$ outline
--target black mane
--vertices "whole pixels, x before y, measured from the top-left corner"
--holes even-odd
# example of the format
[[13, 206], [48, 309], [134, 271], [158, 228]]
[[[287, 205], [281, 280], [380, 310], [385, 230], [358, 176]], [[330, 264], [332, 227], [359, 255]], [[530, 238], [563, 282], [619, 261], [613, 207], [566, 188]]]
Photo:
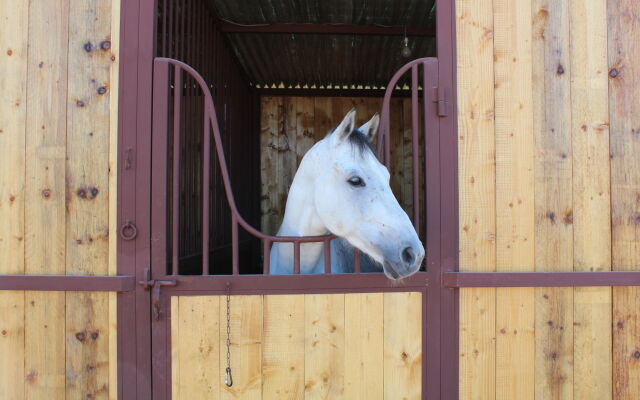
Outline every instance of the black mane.
[[[348, 140], [354, 149], [358, 150], [361, 155], [362, 155], [368, 151], [374, 152], [372, 143], [365, 134], [363, 134], [359, 129], [355, 129], [348, 135]], [[334, 127], [329, 134], [333, 134], [337, 127]]]

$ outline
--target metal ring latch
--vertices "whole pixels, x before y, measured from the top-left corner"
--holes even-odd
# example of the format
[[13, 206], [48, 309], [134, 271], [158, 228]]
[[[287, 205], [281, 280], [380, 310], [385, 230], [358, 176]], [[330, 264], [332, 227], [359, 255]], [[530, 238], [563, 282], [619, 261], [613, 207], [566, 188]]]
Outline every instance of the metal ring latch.
[[129, 241], [134, 239], [137, 235], [137, 227], [132, 221], [128, 220], [121, 226], [120, 231], [120, 237], [124, 240]]

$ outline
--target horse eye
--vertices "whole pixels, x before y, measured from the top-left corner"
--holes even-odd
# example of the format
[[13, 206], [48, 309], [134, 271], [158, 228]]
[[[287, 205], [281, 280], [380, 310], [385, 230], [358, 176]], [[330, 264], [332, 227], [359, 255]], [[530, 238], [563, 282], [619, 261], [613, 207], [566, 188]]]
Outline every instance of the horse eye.
[[361, 177], [356, 176], [351, 178], [348, 181], [349, 184], [355, 187], [356, 186], [365, 186], [365, 184]]

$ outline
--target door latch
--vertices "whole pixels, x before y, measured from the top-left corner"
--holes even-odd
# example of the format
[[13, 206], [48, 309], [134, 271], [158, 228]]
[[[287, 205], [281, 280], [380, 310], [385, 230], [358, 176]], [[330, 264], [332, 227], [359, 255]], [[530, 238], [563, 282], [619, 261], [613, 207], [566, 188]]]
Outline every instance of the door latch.
[[172, 280], [157, 280], [151, 279], [151, 275], [150, 268], [145, 268], [144, 272], [145, 276], [145, 280], [142, 280], [138, 282], [145, 290], [151, 290], [151, 294], [152, 310], [154, 320], [159, 321], [161, 313], [160, 290], [162, 286], [176, 286], [178, 281]]

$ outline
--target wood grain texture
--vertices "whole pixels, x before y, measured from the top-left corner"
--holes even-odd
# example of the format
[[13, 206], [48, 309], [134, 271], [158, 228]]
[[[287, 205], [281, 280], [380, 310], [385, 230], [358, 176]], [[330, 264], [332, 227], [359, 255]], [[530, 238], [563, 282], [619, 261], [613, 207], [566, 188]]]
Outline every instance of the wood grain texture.
[[305, 399], [344, 399], [344, 362], [345, 340], [344, 334], [345, 302], [343, 294], [332, 294], [328, 295], [305, 295]]
[[24, 383], [25, 375], [24, 363], [25, 357], [25, 332], [24, 328], [25, 310], [25, 297], [24, 292], [18, 291], [5, 291], [0, 293], [0, 352], [3, 356], [4, 360], [0, 368], [0, 398], [7, 399], [23, 399], [25, 396], [25, 387]]
[[[412, 138], [412, 100], [406, 98], [402, 100], [402, 108], [399, 110], [391, 108], [390, 113], [390, 123], [402, 128], [403, 129], [391, 128], [391, 147], [396, 149], [395, 154], [391, 153], [391, 168], [395, 173], [400, 195], [397, 198], [413, 222], [413, 190], [412, 186], [413, 176], [413, 166], [412, 159], [413, 155]], [[400, 110], [401, 115], [397, 115]], [[393, 138], [394, 135], [398, 138]]]
[[[474, 1], [456, 0], [458, 108], [458, 171], [460, 242], [459, 257], [460, 271], [496, 271], [496, 206], [495, 183], [496, 176], [495, 153], [493, 40], [494, 36], [493, 5], [490, 0]], [[459, 385], [460, 397], [464, 399], [494, 399], [496, 395], [495, 372], [496, 359], [495, 348], [496, 290], [490, 289], [460, 289], [460, 329], [459, 344], [460, 358]]]
[[422, 293], [376, 293], [312, 295], [231, 296], [231, 365], [235, 384], [230, 389], [223, 385], [226, 365], [226, 296], [184, 296], [171, 298], [171, 317], [172, 396], [176, 399], [224, 398], [277, 399], [419, 399], [422, 391]]
[[[611, 168], [612, 240], [612, 264], [614, 270], [637, 270], [640, 266], [640, 156], [640, 102], [637, 94], [640, 87], [640, 69], [637, 63], [637, 58], [640, 53], [640, 26], [638, 22], [640, 11], [637, 1], [629, 0], [607, 1], [609, 90]], [[640, 288], [635, 287], [613, 288], [613, 398], [622, 400], [637, 398], [640, 386], [640, 318], [638, 314], [640, 307]]]
[[322, 140], [339, 121], [337, 121], [338, 116], [333, 116], [332, 98], [328, 97], [318, 97], [314, 99], [314, 134], [315, 142]]
[[410, 100], [404, 99], [399, 99], [390, 106], [389, 117], [390, 129], [392, 130], [389, 138], [391, 163], [390, 166], [390, 186], [395, 196], [401, 204], [405, 204], [404, 181], [405, 174], [410, 175], [412, 170], [405, 169], [404, 162], [404, 137], [407, 136], [411, 137], [411, 127], [404, 124], [404, 120], [411, 121], [411, 104]]
[[346, 399], [361, 400], [370, 400], [383, 399], [384, 369], [384, 295], [380, 293], [365, 293], [361, 294], [345, 294], [345, 366], [344, 387]]
[[25, 336], [25, 356], [24, 365], [25, 399], [64, 399], [66, 386], [65, 351], [65, 292], [40, 292], [26, 291], [25, 296], [25, 318], [24, 322]]
[[[31, 1], [29, 9], [29, 21], [38, 23], [29, 23], [29, 41], [26, 103], [27, 111], [25, 191], [25, 274], [64, 274], [66, 262], [66, 192], [65, 181], [67, 82], [67, 66], [69, 22], [69, 0], [59, 2]], [[65, 398], [65, 293], [25, 292], [25, 397], [34, 399]]]
[[[0, 274], [24, 274], [24, 223], [25, 201], [24, 185], [25, 161], [26, 96], [28, 17], [28, 2], [16, 2], [9, 4], [3, 4], [0, 10], [0, 89], [0, 144], [3, 154], [0, 159], [0, 227]], [[3, 356], [3, 361], [0, 365], [0, 398], [13, 399], [24, 399], [24, 339], [25, 294], [20, 291], [0, 291], [0, 352]]]
[[224, 370], [224, 366], [221, 362], [221, 352], [220, 323], [222, 319], [219, 296], [184, 296], [182, 297], [173, 297], [171, 301], [172, 312], [171, 329], [172, 377], [172, 386], [173, 398], [177, 400], [184, 399], [188, 400], [199, 399], [220, 399], [221, 380], [219, 371]]
[[262, 362], [262, 400], [299, 399], [304, 398], [305, 356], [305, 308], [304, 295], [283, 295], [281, 296], [264, 296], [264, 316]]
[[[494, 41], [496, 174], [496, 271], [530, 271], [534, 269], [534, 160], [532, 64], [532, 47], [531, 3], [526, 1], [495, 0], [494, 5]], [[535, 337], [534, 332], [534, 290], [530, 288], [501, 288], [496, 290], [496, 399], [534, 399], [534, 380]]]
[[[109, 105], [110, 112], [109, 131], [109, 228], [109, 248], [108, 275], [117, 275], [117, 246], [118, 236], [113, 233], [118, 231], [117, 222], [118, 199], [117, 193], [118, 175], [118, 156], [119, 98], [120, 36], [121, 0], [111, 0], [111, 53]], [[109, 400], [118, 400], [118, 365], [117, 334], [118, 330], [117, 321], [117, 293], [109, 293]]]
[[[263, 324], [263, 296], [231, 296], [231, 352], [232, 356], [231, 363], [234, 383], [231, 388], [221, 384], [221, 392], [220, 399], [245, 399], [249, 400], [260, 398], [262, 390], [262, 356]], [[219, 381], [224, 382], [226, 363], [226, 301], [220, 300], [220, 315], [225, 317], [225, 323], [220, 325], [220, 348], [225, 350], [220, 350], [220, 368]]]
[[[535, 0], [533, 4], [533, 58], [534, 108], [534, 131], [536, 143], [535, 198], [536, 225], [535, 230], [535, 254], [536, 270], [573, 270], [573, 228], [571, 126], [571, 94], [570, 89], [571, 66], [570, 57], [569, 4], [565, 2], [551, 2]], [[573, 394], [573, 294], [571, 288], [536, 289], [536, 351], [535, 366], [536, 398], [545, 399], [571, 398]]]
[[261, 197], [261, 213], [262, 217], [261, 222], [262, 231], [268, 234], [272, 234], [276, 233], [279, 226], [279, 217], [277, 189], [277, 182], [273, 174], [277, 169], [277, 158], [279, 122], [282, 117], [282, 97], [263, 97], [261, 100], [261, 180], [262, 184]]
[[395, 399], [417, 400], [422, 398], [422, 319], [415, 317], [421, 314], [422, 306], [422, 293], [408, 292], [406, 293], [384, 293], [384, 399], [390, 400]]
[[101, 293], [67, 292], [65, 300], [65, 346], [64, 351], [66, 362], [65, 372], [66, 380], [65, 384], [66, 398], [84, 398], [107, 399], [109, 394], [109, 356], [108, 293]]
[[278, 139], [276, 152], [274, 154], [276, 161], [276, 175], [269, 178], [276, 180], [277, 196], [277, 221], [279, 226], [282, 221], [289, 189], [297, 168], [296, 140], [297, 138], [296, 97], [283, 97], [283, 113], [278, 128], [277, 137]]
[[536, 317], [535, 322], [536, 350], [535, 361], [536, 399], [558, 399], [573, 398], [573, 290], [569, 288], [535, 288], [535, 299]]
[[[585, 271], [611, 270], [611, 225], [608, 84], [607, 79], [607, 30], [606, 1], [575, 0], [570, 2], [571, 84], [571, 120], [573, 163], [573, 224], [574, 270]], [[579, 398], [610, 399], [612, 394], [611, 288], [574, 288], [574, 307], [573, 311], [574, 397]]]
[[496, 336], [496, 290], [492, 288], [466, 288], [460, 290], [459, 349], [459, 394], [461, 399], [477, 400], [486, 399], [494, 399], [496, 390], [496, 355], [495, 350]]
[[315, 144], [315, 129], [314, 122], [315, 118], [314, 109], [314, 98], [306, 97], [296, 97], [296, 169], [299, 165], [306, 152]]
[[[99, 43], [110, 39], [111, 23], [111, 0], [82, 1], [70, 0], [69, 8], [68, 83], [67, 87], [66, 206], [66, 273], [76, 275], [103, 275], [108, 273], [109, 253], [109, 168], [110, 122], [109, 81], [111, 70], [110, 53], [99, 48]], [[66, 293], [66, 398], [107, 398], [109, 393], [109, 320], [108, 295], [104, 293], [71, 293]], [[91, 44], [91, 51], [87, 51], [87, 42]]]

